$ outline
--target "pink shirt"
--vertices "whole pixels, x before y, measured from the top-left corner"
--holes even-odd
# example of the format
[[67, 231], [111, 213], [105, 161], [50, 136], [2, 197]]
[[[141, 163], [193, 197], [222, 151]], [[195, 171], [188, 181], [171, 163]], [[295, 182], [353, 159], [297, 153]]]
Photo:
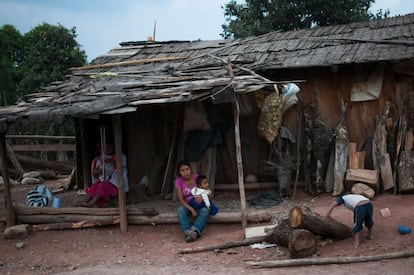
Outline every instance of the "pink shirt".
[[182, 191], [183, 197], [186, 202], [189, 202], [190, 200], [193, 196], [191, 193], [191, 189], [194, 187], [196, 187], [196, 180], [198, 176], [198, 174], [193, 174], [193, 183], [191, 186], [187, 186], [184, 181], [181, 177], [177, 177], [175, 181], [175, 187], [180, 188]]

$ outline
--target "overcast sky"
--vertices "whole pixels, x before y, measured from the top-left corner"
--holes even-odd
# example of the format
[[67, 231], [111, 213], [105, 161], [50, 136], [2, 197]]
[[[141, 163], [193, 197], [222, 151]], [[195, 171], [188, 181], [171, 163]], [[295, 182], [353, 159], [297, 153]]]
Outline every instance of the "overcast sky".
[[[178, 40], [208, 40], [221, 39], [222, 25], [225, 21], [222, 6], [231, 0], [0, 0], [0, 26], [7, 24], [13, 25], [23, 34], [40, 24], [47, 23], [54, 25], [59, 23], [69, 29], [75, 26], [78, 35], [77, 40], [87, 55], [89, 61], [117, 46], [121, 42], [146, 40], [148, 36], [153, 36], [155, 26], [155, 40], [159, 41]], [[370, 11], [374, 12], [379, 9], [389, 9], [392, 15], [402, 15], [414, 12], [414, 0], [377, 0]]]

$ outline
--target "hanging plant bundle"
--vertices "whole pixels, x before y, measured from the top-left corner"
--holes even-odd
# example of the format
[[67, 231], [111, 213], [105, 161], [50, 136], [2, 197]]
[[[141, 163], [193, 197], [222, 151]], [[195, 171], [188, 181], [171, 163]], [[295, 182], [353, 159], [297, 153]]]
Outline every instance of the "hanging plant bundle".
[[263, 104], [261, 113], [259, 119], [257, 128], [260, 136], [266, 139], [270, 146], [274, 140], [277, 136], [282, 123], [282, 103], [281, 96], [277, 92], [273, 92], [265, 97]]

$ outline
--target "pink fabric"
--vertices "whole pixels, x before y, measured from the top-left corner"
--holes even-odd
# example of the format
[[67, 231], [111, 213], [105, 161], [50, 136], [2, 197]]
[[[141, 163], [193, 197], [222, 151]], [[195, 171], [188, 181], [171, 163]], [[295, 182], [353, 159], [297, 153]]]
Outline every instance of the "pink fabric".
[[91, 186], [86, 189], [86, 193], [91, 196], [100, 195], [102, 199], [100, 199], [97, 203], [98, 207], [102, 207], [114, 197], [118, 195], [117, 194], [118, 188], [110, 182], [108, 181], [101, 181], [99, 180], [94, 182]]
[[191, 189], [194, 187], [196, 187], [196, 180], [198, 176], [198, 174], [193, 174], [193, 183], [191, 186], [187, 186], [184, 181], [181, 177], [177, 177], [175, 181], [175, 185], [176, 187], [181, 189], [182, 191], [183, 197], [185, 201], [189, 202], [193, 196], [191, 193]]

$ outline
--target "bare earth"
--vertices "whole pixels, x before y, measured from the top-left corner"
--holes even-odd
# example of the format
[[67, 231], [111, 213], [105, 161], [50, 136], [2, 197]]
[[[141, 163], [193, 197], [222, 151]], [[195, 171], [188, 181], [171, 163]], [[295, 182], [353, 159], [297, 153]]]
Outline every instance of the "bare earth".
[[[179, 254], [178, 249], [199, 246], [212, 245], [243, 240], [244, 232], [240, 224], [208, 224], [202, 237], [194, 243], [185, 243], [178, 224], [160, 225], [129, 225], [127, 234], [120, 234], [118, 225], [80, 229], [33, 232], [26, 239], [0, 239], [0, 274], [154, 274], [270, 274], [280, 273], [287, 274], [350, 274], [354, 273], [365, 274], [413, 274], [414, 266], [414, 257], [362, 263], [320, 265], [293, 267], [254, 269], [247, 264], [248, 261], [264, 261], [289, 259], [286, 249], [280, 246], [262, 249], [254, 249], [249, 246], [238, 247], [227, 249], [187, 254]], [[414, 194], [394, 195], [390, 193], [380, 195], [374, 199], [374, 240], [363, 239], [359, 247], [355, 248], [352, 244], [352, 238], [340, 241], [319, 239], [318, 250], [314, 258], [367, 256], [414, 250], [414, 234], [400, 235], [397, 230], [399, 223], [414, 229]], [[288, 201], [268, 210], [276, 214], [286, 212], [294, 204], [304, 203], [317, 213], [324, 215], [328, 204], [335, 199], [328, 194], [313, 197], [299, 190], [294, 201]], [[174, 211], [178, 203], [173, 201], [158, 201], [150, 199], [137, 207], [152, 205], [163, 211]], [[237, 195], [225, 193], [217, 193], [215, 200], [216, 206], [238, 205]], [[341, 206], [334, 210], [332, 217], [350, 226], [352, 225], [352, 212]], [[73, 191], [59, 194], [62, 207], [74, 205], [83, 198]], [[22, 204], [30, 186], [20, 186], [12, 188], [12, 199]], [[391, 217], [382, 217], [379, 210], [387, 207], [391, 212]], [[24, 243], [23, 249], [15, 247], [17, 243]], [[248, 224], [249, 228], [266, 224]], [[3, 201], [3, 192], [0, 198]]]

